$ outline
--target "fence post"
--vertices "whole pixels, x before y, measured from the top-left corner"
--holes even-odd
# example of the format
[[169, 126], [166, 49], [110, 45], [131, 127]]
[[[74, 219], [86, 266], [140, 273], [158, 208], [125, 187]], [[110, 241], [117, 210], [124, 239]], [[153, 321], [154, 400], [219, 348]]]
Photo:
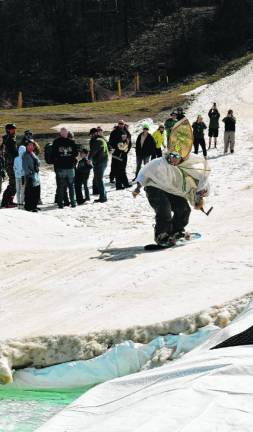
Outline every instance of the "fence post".
[[96, 101], [95, 100], [95, 94], [94, 83], [94, 79], [92, 78], [91, 77], [89, 83], [89, 87], [91, 99], [92, 102]]
[[122, 95], [122, 93], [121, 80], [118, 80], [118, 96], [121, 97]]
[[22, 109], [23, 107], [23, 96], [21, 91], [19, 91], [18, 96], [17, 103], [17, 107], [18, 109]]
[[136, 74], [136, 92], [140, 91], [140, 77], [138, 71]]

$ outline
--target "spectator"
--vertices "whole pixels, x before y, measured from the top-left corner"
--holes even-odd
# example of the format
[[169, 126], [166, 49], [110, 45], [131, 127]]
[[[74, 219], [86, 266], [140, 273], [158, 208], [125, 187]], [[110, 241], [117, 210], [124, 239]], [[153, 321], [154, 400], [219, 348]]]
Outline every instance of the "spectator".
[[[23, 155], [24, 155], [26, 151], [26, 147], [22, 145], [21, 145], [18, 150], [19, 156], [16, 157], [14, 161], [14, 170], [16, 182], [16, 190], [17, 204], [19, 209], [23, 208], [24, 202], [25, 181], [25, 173], [23, 167]], [[29, 141], [28, 139], [27, 144], [27, 146]]]
[[161, 124], [157, 130], [153, 133], [153, 137], [155, 141], [156, 147], [156, 156], [158, 157], [162, 157], [162, 148], [166, 147], [165, 146], [165, 128], [163, 124]]
[[[124, 120], [119, 120], [118, 124], [113, 130], [110, 135], [108, 144], [109, 148], [111, 151], [115, 150], [116, 146], [121, 140], [121, 138], [122, 134], [126, 134], [129, 142], [131, 143], [131, 135], [128, 130], [128, 125], [125, 124]], [[110, 177], [110, 182], [113, 183], [115, 178], [114, 167], [115, 161], [112, 157], [111, 165], [111, 169], [109, 177]]]
[[126, 172], [127, 160], [127, 156], [131, 148], [131, 142], [128, 137], [126, 133], [121, 134], [121, 139], [120, 141], [116, 146], [113, 152], [112, 157], [114, 161], [114, 169], [116, 180], [116, 190], [118, 190], [130, 187], [130, 186]]
[[3, 139], [0, 135], [0, 194], [2, 191], [2, 184], [5, 178], [5, 169], [4, 158], [2, 152], [2, 147]]
[[227, 154], [229, 147], [230, 149], [230, 153], [234, 153], [235, 139], [236, 119], [233, 114], [233, 110], [230, 109], [227, 114], [227, 116], [222, 120], [225, 124], [224, 141], [224, 154]]
[[199, 149], [199, 145], [201, 146], [203, 153], [204, 158], [206, 158], [207, 154], [206, 145], [204, 135], [204, 131], [207, 127], [205, 123], [204, 124], [203, 119], [201, 115], [198, 115], [197, 120], [193, 123], [192, 128], [193, 128], [194, 144], [194, 153], [197, 154], [198, 154]]
[[94, 175], [95, 179], [95, 183], [97, 186], [99, 194], [99, 198], [93, 201], [96, 203], [103, 203], [107, 201], [107, 196], [103, 179], [105, 170], [107, 166], [108, 160], [108, 156], [109, 152], [106, 140], [102, 136], [98, 136], [97, 128], [92, 128], [90, 131], [90, 147], [89, 160], [91, 160], [93, 165]]
[[[92, 165], [90, 161], [88, 159], [88, 150], [84, 149], [82, 149], [80, 153], [80, 159], [78, 163], [76, 168], [75, 181], [75, 188], [76, 194], [77, 204], [80, 205], [87, 201], [90, 201], [90, 196], [88, 186], [88, 181], [91, 169], [92, 169]], [[85, 199], [83, 196], [83, 187], [84, 188], [85, 195]]]
[[155, 160], [156, 156], [156, 145], [155, 141], [153, 137], [149, 132], [149, 127], [147, 124], [143, 124], [143, 132], [138, 135], [136, 143], [136, 174], [134, 179], [132, 180], [134, 181], [138, 174], [141, 168], [143, 162], [145, 166], [150, 160], [150, 158]]
[[217, 108], [216, 103], [213, 103], [213, 105], [208, 114], [210, 120], [209, 123], [209, 133], [208, 131], [209, 139], [209, 145], [208, 149], [211, 149], [212, 138], [214, 138], [214, 148], [217, 148], [217, 140], [219, 132], [219, 122], [220, 114]]
[[183, 119], [184, 117], [185, 119], [185, 114], [182, 107], [178, 107], [177, 110], [177, 121], [179, 121]]
[[178, 120], [177, 119], [177, 113], [173, 112], [169, 115], [171, 116], [165, 121], [165, 126], [167, 137], [167, 146], [169, 146], [169, 141], [172, 128], [174, 127]]
[[16, 124], [7, 124], [5, 127], [6, 133], [3, 137], [3, 155], [4, 159], [5, 167], [9, 180], [8, 186], [7, 187], [3, 194], [1, 205], [1, 207], [10, 208], [17, 206], [13, 201], [14, 197], [16, 193], [16, 184], [14, 170], [13, 166], [15, 157], [18, 156], [18, 153], [16, 141]]
[[40, 162], [37, 156], [35, 155], [34, 150], [35, 148], [33, 140], [29, 140], [26, 147], [26, 151], [23, 155], [23, 168], [25, 176], [25, 194], [24, 198], [25, 204], [24, 206], [25, 210], [32, 212], [38, 212], [39, 208], [37, 207], [39, 202], [40, 192], [40, 181], [39, 170]]
[[66, 189], [69, 191], [69, 195], [70, 199], [71, 207], [76, 207], [76, 201], [74, 181], [75, 179], [75, 175], [76, 157], [78, 156], [78, 152], [77, 147], [74, 140], [69, 138], [69, 131], [65, 128], [61, 128], [60, 133], [60, 137], [56, 138], [53, 143], [52, 152], [52, 156], [54, 164], [56, 174], [57, 190], [57, 197], [58, 207], [62, 209], [64, 206], [64, 196]]

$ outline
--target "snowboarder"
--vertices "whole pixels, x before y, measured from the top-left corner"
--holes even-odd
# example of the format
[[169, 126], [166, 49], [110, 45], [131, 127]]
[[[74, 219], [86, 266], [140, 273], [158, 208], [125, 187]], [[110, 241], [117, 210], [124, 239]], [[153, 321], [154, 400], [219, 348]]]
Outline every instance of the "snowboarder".
[[221, 121], [223, 121], [225, 125], [224, 140], [224, 154], [227, 154], [229, 147], [231, 153], [234, 153], [235, 139], [235, 138], [236, 119], [233, 114], [233, 110], [230, 109], [227, 114], [227, 116]]
[[13, 203], [13, 200], [16, 193], [16, 186], [14, 170], [13, 166], [15, 157], [18, 156], [18, 153], [16, 141], [16, 124], [7, 124], [5, 127], [6, 133], [3, 137], [3, 155], [4, 159], [5, 167], [9, 180], [8, 185], [3, 194], [1, 206], [7, 208], [16, 207], [16, 204]]
[[205, 123], [204, 124], [203, 119], [201, 115], [198, 115], [197, 120], [192, 124], [194, 140], [194, 153], [197, 154], [198, 154], [199, 146], [200, 145], [202, 149], [203, 153], [203, 156], [206, 158], [207, 155], [206, 146], [204, 135], [204, 131], [207, 127]]
[[137, 186], [133, 193], [134, 198], [139, 194], [142, 187], [144, 187], [148, 200], [156, 215], [155, 234], [155, 242], [162, 247], [166, 247], [175, 244], [176, 239], [185, 236], [185, 228], [189, 221], [191, 210], [189, 203], [196, 208], [200, 208], [203, 204], [203, 197], [208, 195], [209, 189], [209, 185], [207, 179], [207, 164], [204, 159], [192, 154], [184, 161], [180, 153], [172, 152], [161, 158], [152, 161], [141, 170], [137, 178]]
[[153, 137], [155, 141], [156, 145], [156, 156], [158, 157], [162, 157], [162, 148], [166, 147], [165, 146], [165, 128], [163, 124], [160, 124], [158, 129], [153, 133]]
[[212, 138], [214, 138], [214, 148], [217, 148], [217, 140], [219, 132], [219, 122], [220, 114], [217, 108], [217, 107], [216, 103], [213, 103], [213, 105], [208, 114], [210, 120], [209, 123], [209, 129], [208, 133], [209, 137], [209, 145], [208, 149], [211, 149]]

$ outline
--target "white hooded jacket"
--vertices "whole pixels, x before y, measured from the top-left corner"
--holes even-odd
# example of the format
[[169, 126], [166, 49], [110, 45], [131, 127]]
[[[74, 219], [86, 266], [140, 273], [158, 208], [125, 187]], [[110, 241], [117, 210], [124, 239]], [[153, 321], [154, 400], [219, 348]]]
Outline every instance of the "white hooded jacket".
[[18, 148], [19, 156], [16, 157], [14, 161], [14, 168], [15, 178], [20, 179], [26, 174], [24, 174], [23, 165], [23, 156], [26, 151], [26, 147], [22, 145]]
[[188, 159], [184, 161], [177, 166], [173, 166], [167, 161], [166, 157], [156, 159], [145, 165], [139, 173], [136, 181], [141, 184], [143, 187], [152, 186], [174, 195], [180, 196], [187, 199], [193, 206], [195, 202], [196, 192], [206, 190], [208, 195], [210, 189], [208, 181], [208, 177], [210, 170], [206, 160], [196, 155], [191, 154]]

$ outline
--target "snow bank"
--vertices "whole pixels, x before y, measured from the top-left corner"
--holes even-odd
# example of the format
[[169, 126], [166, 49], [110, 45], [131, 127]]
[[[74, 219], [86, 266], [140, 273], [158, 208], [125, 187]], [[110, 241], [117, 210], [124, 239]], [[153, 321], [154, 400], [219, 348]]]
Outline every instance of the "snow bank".
[[[68, 362], [74, 360], [83, 360], [92, 359], [106, 352], [110, 347], [130, 339], [130, 344], [137, 343], [147, 344], [151, 342], [152, 354], [156, 351], [155, 347], [159, 350], [164, 347], [169, 348], [176, 345], [181, 348], [176, 349], [175, 353], [168, 355], [167, 351], [158, 352], [156, 356], [151, 356], [158, 359], [153, 362], [161, 362], [161, 358], [167, 361], [170, 355], [172, 359], [177, 357], [181, 353], [182, 349], [181, 338], [175, 345], [175, 340], [171, 341], [172, 336], [168, 336], [163, 341], [160, 339], [150, 342], [158, 335], [167, 335], [171, 334], [178, 335], [182, 333], [191, 334], [204, 327], [213, 324], [220, 327], [225, 327], [239, 314], [243, 311], [253, 297], [253, 293], [223, 305], [217, 305], [205, 311], [173, 320], [146, 326], [131, 327], [124, 330], [110, 331], [105, 331], [97, 333], [91, 333], [84, 336], [57, 336], [30, 338], [21, 340], [8, 340], [0, 345], [0, 382], [4, 384], [13, 383], [13, 369], [25, 368], [27, 366], [34, 366], [40, 368], [50, 365]], [[87, 369], [97, 366], [97, 362], [90, 362]], [[44, 369], [36, 375], [43, 376], [48, 373]], [[202, 330], [196, 337], [191, 339], [199, 340], [199, 335], [206, 335]], [[144, 364], [139, 363], [140, 368], [151, 359], [147, 355]], [[60, 375], [65, 370], [65, 366], [59, 366]], [[134, 363], [130, 362], [127, 367], [135, 369]], [[191, 342], [188, 348], [183, 348], [188, 351], [193, 348]], [[96, 369], [90, 373], [92, 377], [97, 374]], [[89, 380], [85, 385], [92, 384]], [[143, 350], [149, 351], [149, 347]], [[156, 347], [157, 344], [162, 346]], [[122, 346], [124, 351], [125, 345]], [[133, 350], [134, 355], [137, 353]]]

